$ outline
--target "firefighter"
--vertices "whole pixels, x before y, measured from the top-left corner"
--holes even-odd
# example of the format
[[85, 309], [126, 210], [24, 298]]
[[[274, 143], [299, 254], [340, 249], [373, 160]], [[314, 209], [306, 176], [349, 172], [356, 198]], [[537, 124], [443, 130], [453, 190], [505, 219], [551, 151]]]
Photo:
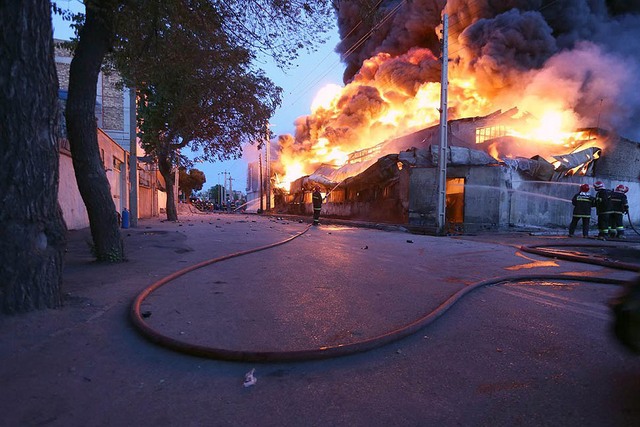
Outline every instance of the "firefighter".
[[313, 189], [312, 196], [313, 212], [313, 225], [315, 226], [319, 225], [319, 221], [322, 204], [322, 196], [320, 191], [320, 187], [316, 185]]
[[580, 191], [573, 196], [572, 201], [573, 207], [574, 205], [572, 220], [569, 227], [569, 237], [573, 237], [576, 228], [579, 221], [582, 220], [582, 234], [584, 238], [588, 238], [589, 228], [589, 224], [591, 216], [591, 210], [595, 203], [595, 197], [589, 194], [589, 185], [585, 183], [580, 186]]
[[598, 218], [598, 227], [599, 233], [597, 238], [604, 241], [609, 232], [611, 211], [610, 200], [611, 191], [605, 188], [603, 181], [595, 181], [594, 186], [596, 191], [595, 202], [596, 211]]
[[610, 236], [625, 239], [624, 232], [623, 217], [628, 211], [628, 202], [626, 194], [629, 188], [621, 184], [620, 183], [611, 194], [610, 198], [611, 204], [611, 221]]

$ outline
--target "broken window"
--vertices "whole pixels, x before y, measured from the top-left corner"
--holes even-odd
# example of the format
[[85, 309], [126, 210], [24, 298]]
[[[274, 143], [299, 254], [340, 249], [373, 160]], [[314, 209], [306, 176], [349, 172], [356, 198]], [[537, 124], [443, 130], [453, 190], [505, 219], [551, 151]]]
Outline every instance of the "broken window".
[[506, 136], [506, 127], [503, 125], [497, 125], [495, 126], [476, 128], [476, 141], [475, 139], [476, 144], [484, 143], [486, 141], [500, 137]]

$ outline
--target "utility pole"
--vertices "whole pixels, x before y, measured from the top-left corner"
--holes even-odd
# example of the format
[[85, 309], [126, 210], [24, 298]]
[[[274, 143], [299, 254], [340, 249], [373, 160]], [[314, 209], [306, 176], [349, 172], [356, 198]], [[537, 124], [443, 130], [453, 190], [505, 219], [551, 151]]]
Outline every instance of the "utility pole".
[[179, 161], [178, 159], [178, 163], [175, 167], [174, 172], [174, 193], [173, 197], [176, 210], [178, 209], [179, 197], [179, 191], [180, 193], [179, 185]]
[[220, 171], [217, 175], [218, 175], [217, 193], [217, 202], [220, 202], [221, 196], [220, 179], [220, 173], [221, 175]]
[[[137, 139], [136, 104], [136, 90], [134, 86], [129, 89], [129, 109], [129, 124], [130, 128], [129, 135], [130, 139], [129, 174], [130, 187], [129, 196], [130, 227], [135, 228], [138, 224], [138, 181], [137, 158]], [[154, 191], [152, 193], [152, 200], [157, 196]], [[152, 178], [154, 184], [156, 178], [154, 174]], [[152, 217], [154, 214], [153, 207], [152, 209]]]
[[445, 234], [446, 222], [446, 191], [447, 169], [447, 110], [448, 88], [448, 15], [444, 13], [443, 18], [442, 43], [442, 63], [441, 86], [440, 125], [439, 124], [440, 135], [438, 165], [438, 173], [437, 230], [438, 234]]
[[260, 213], [264, 212], [263, 197], [263, 184], [264, 186], [263, 179], [262, 158], [261, 152], [259, 152], [259, 171], [260, 179], [259, 186], [260, 192], [259, 190], [260, 196]]
[[229, 212], [232, 212], [231, 204], [232, 206], [234, 199], [234, 197], [232, 187], [232, 181], [235, 179], [233, 179], [230, 174], [228, 179], [229, 183], [229, 203], [228, 208], [227, 206]]
[[228, 196], [226, 189], [227, 180], [227, 176], [228, 172], [226, 170], [223, 172], [224, 178], [222, 189], [223, 204], [224, 203], [225, 203]]
[[266, 186], [267, 190], [266, 193], [267, 197], [266, 202], [266, 207], [267, 211], [271, 211], [271, 184], [270, 180], [271, 176], [270, 169], [270, 129], [268, 121], [265, 129], [267, 129], [266, 138], [266, 158], [265, 156], [266, 164]]

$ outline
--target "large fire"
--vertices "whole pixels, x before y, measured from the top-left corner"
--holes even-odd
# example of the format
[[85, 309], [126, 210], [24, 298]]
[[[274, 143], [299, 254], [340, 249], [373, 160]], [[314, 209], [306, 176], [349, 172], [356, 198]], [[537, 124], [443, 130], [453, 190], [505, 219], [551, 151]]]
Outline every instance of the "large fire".
[[[542, 11], [497, 10], [495, 16], [474, 16], [474, 13], [487, 14], [491, 6], [466, 9], [462, 0], [446, 2], [451, 11], [461, 10], [460, 14], [451, 13], [458, 20], [449, 37], [451, 60], [449, 64], [448, 119], [483, 116], [497, 110], [517, 107], [522, 119], [505, 124], [504, 134], [529, 141], [531, 146], [523, 152], [513, 153], [503, 147], [489, 144], [482, 148], [497, 159], [518, 155], [539, 155], [554, 163], [552, 156], [595, 145], [595, 138], [574, 132], [581, 127], [592, 127], [615, 122], [610, 111], [615, 109], [615, 99], [622, 97], [631, 72], [620, 64], [620, 57], [591, 42], [574, 43], [570, 49], [560, 49], [545, 20], [551, 19]], [[280, 136], [280, 156], [274, 167], [278, 186], [287, 189], [293, 180], [312, 173], [323, 164], [342, 166], [349, 160], [349, 154], [376, 146], [382, 142], [437, 124], [440, 116], [440, 62], [433, 53], [434, 47], [409, 47], [404, 51], [391, 43], [393, 54], [382, 50], [384, 43], [374, 49], [367, 44], [359, 50], [360, 56], [372, 49], [373, 56], [362, 60], [361, 65], [344, 87], [331, 86], [322, 89], [312, 104], [311, 114], [297, 119], [295, 136]], [[429, 13], [409, 3], [394, 12], [415, 23], [410, 14], [424, 15]], [[432, 10], [423, 22], [433, 22], [433, 31], [437, 34], [438, 23]], [[513, 31], [520, 31], [525, 39], [514, 38]], [[346, 61], [353, 65], [355, 59], [349, 56]], [[396, 34], [388, 28], [388, 38]], [[353, 174], [361, 172], [353, 168]]]

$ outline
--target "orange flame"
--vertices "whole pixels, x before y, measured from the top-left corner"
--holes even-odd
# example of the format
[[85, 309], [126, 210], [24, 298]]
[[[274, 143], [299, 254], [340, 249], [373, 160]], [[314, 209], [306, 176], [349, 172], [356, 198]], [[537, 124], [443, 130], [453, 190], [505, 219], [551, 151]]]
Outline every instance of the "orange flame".
[[[322, 163], [340, 166], [347, 163], [349, 153], [367, 149], [388, 140], [437, 124], [440, 114], [440, 83], [429, 82], [416, 84], [415, 74], [439, 68], [438, 60], [426, 49], [414, 49], [397, 58], [383, 52], [365, 61], [361, 69], [352, 82], [341, 88], [331, 85], [322, 89], [312, 103], [311, 115], [297, 119], [296, 141], [282, 145], [278, 164], [280, 178], [276, 185], [286, 189], [293, 180], [313, 173]], [[449, 119], [482, 116], [502, 108], [517, 106], [522, 115], [519, 120], [500, 126], [498, 134], [488, 133], [475, 141], [479, 143], [490, 141], [497, 136], [512, 136], [531, 143], [530, 151], [550, 159], [552, 154], [560, 154], [576, 147], [586, 148], [595, 144], [595, 139], [584, 144], [587, 138], [572, 131], [579, 125], [576, 116], [561, 92], [541, 91], [544, 95], [538, 93], [501, 95], [492, 99], [480, 89], [474, 75], [465, 75], [461, 67], [452, 66], [449, 81]], [[508, 157], [512, 153], [502, 153], [498, 144], [491, 143], [479, 147], [497, 159]], [[360, 172], [354, 167], [354, 173]]]

